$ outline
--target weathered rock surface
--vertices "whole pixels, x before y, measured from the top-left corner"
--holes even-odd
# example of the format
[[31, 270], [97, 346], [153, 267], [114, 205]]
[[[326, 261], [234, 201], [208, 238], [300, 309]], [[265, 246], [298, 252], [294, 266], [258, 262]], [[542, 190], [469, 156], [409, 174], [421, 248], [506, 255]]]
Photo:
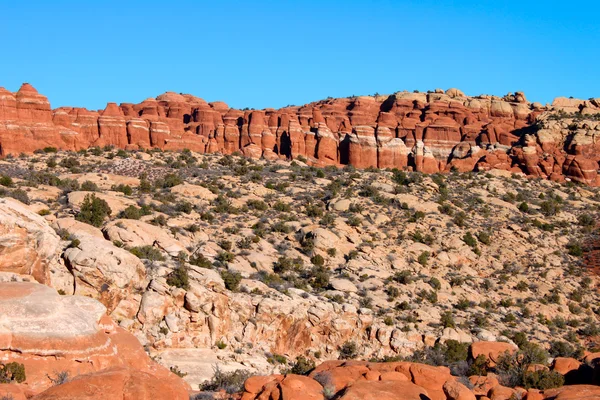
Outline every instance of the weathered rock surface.
[[51, 388], [34, 397], [33, 400], [112, 400], [116, 399], [131, 400], [189, 400], [189, 395], [185, 385], [173, 379], [157, 379], [157, 376], [152, 374], [127, 367], [118, 367], [78, 376], [66, 383]]
[[52, 284], [52, 271], [58, 270], [57, 261], [60, 251], [59, 238], [42, 217], [36, 214], [23, 204], [15, 200], [9, 199], [0, 199], [0, 272], [11, 272], [24, 275], [31, 275], [41, 283]]
[[[359, 168], [371, 167], [409, 169], [429, 173], [456, 169], [464, 171], [498, 168], [558, 180], [566, 177], [593, 185], [600, 184], [597, 173], [600, 156], [596, 144], [597, 124], [579, 126], [573, 130], [564, 113], [582, 116], [600, 113], [597, 101], [558, 98], [551, 106], [544, 107], [527, 101], [523, 93], [519, 92], [502, 97], [486, 96], [468, 97], [455, 88], [442, 93], [417, 93], [399, 92], [389, 96], [365, 96], [324, 100], [297, 107], [293, 106], [278, 109], [243, 111], [232, 109], [222, 102], [208, 103], [194, 96], [169, 93], [145, 100], [139, 104], [110, 104], [101, 112], [92, 112], [84, 109], [63, 107], [52, 111], [48, 100], [28, 84], [24, 84], [16, 94], [0, 87], [0, 155], [17, 154], [52, 146], [70, 150], [109, 145], [130, 149], [155, 147], [168, 150], [190, 149], [202, 153], [226, 153], [240, 152], [248, 157], [272, 159], [306, 157], [309, 163], [321, 166], [349, 163]], [[561, 119], [551, 121], [547, 116], [561, 112]]]
[[[16, 362], [24, 364], [27, 377], [26, 386], [37, 393], [52, 385], [48, 377], [63, 371], [72, 376], [101, 371], [110, 368], [121, 368], [108, 373], [117, 391], [129, 392], [140, 389], [142, 394], [155, 385], [162, 386], [162, 394], [166, 385], [172, 386], [173, 393], [183, 394], [187, 388], [183, 381], [150, 360], [135, 337], [115, 325], [106, 315], [106, 308], [94, 299], [77, 296], [59, 296], [54, 289], [36, 283], [12, 282], [0, 284], [0, 359], [4, 362]], [[52, 393], [69, 393], [54, 388], [44, 399], [62, 398]], [[102, 376], [97, 375], [82, 379], [82, 384], [89, 385], [94, 379], [98, 381]], [[152, 381], [163, 381], [157, 384]]]

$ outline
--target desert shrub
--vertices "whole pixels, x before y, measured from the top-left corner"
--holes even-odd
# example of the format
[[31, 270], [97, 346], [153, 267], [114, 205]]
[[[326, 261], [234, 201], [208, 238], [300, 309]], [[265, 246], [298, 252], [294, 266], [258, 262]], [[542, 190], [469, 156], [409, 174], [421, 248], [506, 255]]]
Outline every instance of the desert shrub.
[[572, 241], [567, 244], [567, 246], [568, 254], [573, 256], [580, 257], [583, 255], [583, 249], [579, 243]]
[[230, 394], [238, 393], [243, 391], [244, 383], [252, 374], [246, 370], [237, 370], [229, 372], [225, 372], [221, 371], [217, 364], [213, 367], [214, 373], [210, 381], [206, 381], [200, 385], [200, 391], [220, 391], [222, 390]]
[[304, 265], [302, 259], [298, 257], [294, 259], [287, 257], [283, 256], [278, 258], [278, 260], [274, 263], [273, 268], [274, 273], [284, 273], [292, 271], [301, 271]]
[[460, 227], [464, 227], [466, 225], [467, 217], [466, 213], [462, 211], [461, 211], [454, 216], [453, 220], [454, 224], [455, 224]]
[[177, 212], [181, 212], [186, 214], [190, 214], [193, 210], [193, 206], [190, 202], [184, 201], [180, 201], [175, 204], [175, 209]]
[[488, 371], [490, 367], [489, 361], [486, 356], [481, 354], [477, 356], [474, 360], [471, 361], [467, 374], [470, 376], [474, 375], [481, 376], [486, 376]]
[[106, 201], [97, 197], [93, 194], [89, 194], [85, 196], [79, 212], [76, 217], [77, 220], [100, 228], [106, 217], [110, 215], [112, 211]]
[[6, 175], [2, 175], [0, 178], [0, 185], [4, 186], [5, 187], [11, 187], [15, 184], [14, 183], [11, 177]]
[[227, 251], [221, 251], [216, 257], [216, 259], [219, 263], [224, 264], [231, 262], [235, 259], [235, 254], [232, 253]]
[[561, 209], [560, 205], [557, 201], [553, 200], [545, 200], [547, 201], [543, 201], [540, 205], [540, 211], [543, 215], [548, 216], [553, 216], [559, 213]]
[[202, 268], [211, 269], [212, 269], [212, 264], [203, 254], [199, 253], [192, 255], [188, 261], [191, 265], [197, 266]]
[[414, 278], [412, 272], [408, 270], [404, 270], [395, 273], [392, 278], [395, 282], [402, 284], [409, 284], [413, 282]]
[[329, 285], [330, 276], [330, 272], [327, 268], [318, 266], [314, 266], [313, 268], [306, 273], [303, 274], [303, 277], [307, 279], [312, 288], [316, 290], [322, 290], [326, 289]]
[[153, 261], [164, 261], [165, 259], [160, 250], [150, 245], [144, 245], [146, 246], [134, 247], [128, 250], [138, 258]]
[[313, 204], [309, 204], [305, 206], [305, 213], [307, 216], [312, 218], [321, 217], [324, 215], [324, 211], [322, 207], [319, 205]]
[[440, 290], [441, 288], [441, 283], [438, 278], [434, 277], [432, 277], [428, 282], [430, 286], [436, 290]]
[[277, 201], [277, 202], [273, 204], [272, 209], [273, 209], [280, 212], [289, 212], [291, 211], [291, 207], [290, 204], [285, 203], [281, 201]]
[[80, 189], [83, 191], [93, 191], [91, 192], [99, 191], [99, 188], [96, 183], [95, 183], [88, 180], [84, 182], [81, 185]]
[[58, 164], [62, 167], [72, 170], [75, 168], [80, 166], [80, 162], [75, 158], [73, 157], [68, 157], [64, 159]]
[[0, 364], [0, 383], [9, 383], [14, 382], [21, 383], [26, 380], [26, 376], [25, 369], [24, 365], [16, 362], [11, 362], [6, 364]]
[[21, 203], [29, 205], [30, 204], [30, 200], [28, 196], [27, 192], [21, 189], [17, 189], [10, 191], [5, 195], [16, 200], [20, 201]]
[[114, 188], [111, 188], [115, 191], [120, 192], [128, 196], [132, 195], [133, 191], [133, 190], [130, 185], [120, 184], [112, 187]]
[[239, 272], [224, 270], [221, 272], [221, 276], [227, 289], [234, 292], [238, 291], [240, 282], [241, 282], [242, 278], [241, 274]]
[[333, 226], [335, 223], [335, 214], [331, 213], [327, 213], [320, 219], [319, 224], [320, 224], [324, 226]]
[[538, 370], [536, 371], [527, 371], [523, 374], [522, 379], [522, 385], [526, 390], [531, 388], [536, 389], [543, 390], [560, 387], [564, 385], [565, 380], [564, 376], [559, 373], [555, 371]]
[[339, 350], [339, 359], [342, 360], [350, 360], [356, 358], [358, 355], [358, 347], [354, 341], [348, 341], [343, 344], [342, 345]]
[[139, 220], [142, 216], [149, 215], [152, 213], [149, 208], [150, 207], [144, 206], [140, 208], [130, 205], [119, 214], [119, 218], [128, 219]]
[[285, 371], [286, 375], [288, 373], [299, 375], [308, 375], [315, 367], [315, 362], [301, 355], [296, 358], [296, 359], [289, 369]]
[[460, 342], [455, 340], [448, 340], [442, 345], [442, 348], [446, 362], [451, 363], [466, 361], [468, 357], [468, 352], [469, 344]]
[[453, 312], [447, 311], [442, 314], [440, 324], [445, 328], [453, 328], [456, 326], [452, 313]]
[[511, 387], [529, 385], [529, 387], [540, 388], [535, 385], [549, 384], [546, 381], [549, 377], [535, 376], [526, 376], [532, 372], [527, 371], [532, 364], [540, 364], [545, 365], [549, 356], [543, 348], [536, 344], [529, 342], [524, 342], [518, 351], [512, 354], [507, 352], [499, 356], [495, 370], [498, 375], [500, 381], [503, 385]]
[[310, 260], [313, 265], [318, 266], [320, 267], [324, 265], [325, 261], [323, 257], [322, 256], [317, 254], [318, 255], [312, 256]]
[[427, 252], [425, 251], [420, 254], [417, 261], [419, 261], [417, 262], [423, 266], [426, 266], [428, 262], [430, 256], [429, 252]]
[[47, 373], [46, 375], [51, 382], [53, 386], [56, 386], [61, 385], [69, 381], [70, 376], [68, 371], [62, 371], [60, 372], [55, 372], [55, 376], [51, 376]]
[[246, 205], [247, 205], [249, 209], [253, 210], [262, 211], [266, 211], [268, 208], [268, 206], [264, 201], [260, 200], [251, 199], [247, 201]]
[[185, 289], [185, 290], [189, 289], [189, 277], [188, 268], [184, 265], [179, 265], [167, 276], [167, 284], [178, 288]]
[[566, 357], [579, 358], [583, 355], [583, 351], [581, 347], [576, 348], [569, 343], [563, 341], [553, 340], [550, 344], [549, 354], [553, 357]]
[[178, 175], [173, 173], [170, 173], [165, 175], [162, 179], [157, 179], [154, 184], [158, 188], [170, 188], [178, 185], [183, 183], [183, 179]]

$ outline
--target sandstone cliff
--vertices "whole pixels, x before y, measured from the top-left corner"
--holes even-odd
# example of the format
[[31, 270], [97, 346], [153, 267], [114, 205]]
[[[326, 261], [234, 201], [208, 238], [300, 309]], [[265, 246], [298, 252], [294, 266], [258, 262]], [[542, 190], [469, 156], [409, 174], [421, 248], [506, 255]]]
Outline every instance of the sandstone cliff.
[[290, 106], [277, 110], [235, 110], [221, 102], [208, 103], [194, 96], [169, 92], [136, 104], [109, 104], [101, 111], [64, 107], [52, 110], [47, 99], [28, 84], [24, 84], [15, 94], [0, 87], [0, 155], [27, 153], [50, 146], [68, 150], [77, 150], [108, 145], [129, 149], [154, 147], [167, 150], [189, 149], [202, 153], [241, 153], [249, 157], [270, 159], [303, 157], [316, 166], [351, 164], [358, 168], [396, 168], [432, 173], [457, 169], [461, 171], [502, 169], [560, 181], [568, 178], [595, 186], [600, 184], [597, 173], [600, 154], [597, 150], [596, 136], [600, 129], [600, 100], [556, 99], [551, 106], [528, 102], [521, 92], [502, 97], [486, 96], [468, 97], [456, 89], [426, 93], [399, 92], [389, 96], [365, 96], [324, 100], [302, 106]]

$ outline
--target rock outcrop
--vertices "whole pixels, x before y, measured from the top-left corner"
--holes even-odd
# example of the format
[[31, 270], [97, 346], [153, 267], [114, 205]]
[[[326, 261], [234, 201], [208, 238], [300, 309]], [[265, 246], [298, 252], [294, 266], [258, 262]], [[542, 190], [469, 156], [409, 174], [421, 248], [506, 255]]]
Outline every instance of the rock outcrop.
[[0, 272], [9, 272], [24, 275], [32, 275], [38, 282], [50, 285], [54, 283], [57, 287], [61, 288], [53, 277], [68, 275], [65, 269], [60, 267], [57, 261], [61, 250], [59, 238], [42, 217], [34, 213], [26, 206], [20, 202], [12, 199], [0, 199]]
[[[310, 164], [319, 166], [351, 164], [358, 168], [396, 168], [432, 173], [457, 169], [461, 171], [500, 169], [561, 181], [566, 177], [592, 185], [600, 184], [597, 172], [600, 155], [596, 150], [599, 108], [598, 101], [557, 98], [550, 107], [528, 102], [522, 92], [500, 97], [486, 95], [470, 97], [456, 89], [426, 93], [399, 92], [389, 96], [364, 96], [324, 100], [301, 106], [290, 106], [277, 110], [272, 109], [243, 111], [231, 109], [223, 102], [208, 103], [194, 96], [168, 93], [133, 104], [110, 103], [100, 112], [64, 107], [52, 111], [48, 100], [27, 83], [14, 94], [0, 87], [0, 155], [27, 153], [47, 147], [75, 150], [108, 145], [126, 149], [157, 148], [168, 150], [188, 149], [202, 153], [241, 153], [248, 157], [272, 159], [305, 157]], [[575, 127], [570, 119], [579, 121]]]
[[[3, 363], [16, 362], [24, 365], [26, 376], [25, 387], [32, 392], [40, 392], [53, 385], [50, 378], [61, 372], [72, 377], [89, 374], [75, 379], [70, 383], [51, 389], [45, 395], [40, 395], [39, 399], [98, 398], [131, 398], [188, 399], [187, 386], [180, 378], [151, 361], [135, 337], [117, 326], [106, 314], [106, 308], [96, 300], [78, 296], [61, 296], [53, 289], [36, 283], [22, 282], [0, 282], [0, 359]], [[101, 381], [105, 394], [88, 390]], [[136, 397], [128, 397], [125, 393], [135, 393]]]

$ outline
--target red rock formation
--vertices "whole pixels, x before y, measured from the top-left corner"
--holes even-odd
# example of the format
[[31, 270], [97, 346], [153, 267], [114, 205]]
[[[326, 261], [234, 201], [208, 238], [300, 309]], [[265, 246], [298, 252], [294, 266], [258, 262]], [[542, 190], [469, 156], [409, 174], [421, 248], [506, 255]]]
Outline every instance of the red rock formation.
[[230, 154], [239, 151], [250, 157], [263, 157], [269, 159], [305, 157], [310, 164], [318, 166], [351, 164], [359, 168], [372, 167], [410, 169], [427, 173], [457, 169], [461, 171], [497, 168], [560, 181], [567, 177], [591, 185], [600, 185], [597, 172], [600, 155], [595, 136], [600, 127], [582, 122], [573, 132], [547, 117], [560, 111], [561, 118], [566, 118], [564, 112], [600, 113], [600, 102], [560, 98], [549, 107], [527, 102], [524, 94], [519, 92], [501, 97], [489, 96], [467, 97], [457, 89], [427, 93], [400, 92], [390, 96], [367, 96], [319, 101], [299, 107], [243, 111], [232, 109], [222, 102], [209, 103], [197, 97], [169, 92], [136, 104], [110, 104], [99, 113], [79, 108], [63, 107], [52, 111], [47, 99], [28, 84], [24, 84], [16, 94], [0, 88], [0, 155], [25, 153], [49, 146], [70, 150], [109, 145], [127, 149], [156, 147], [167, 150], [189, 149], [198, 152]]

